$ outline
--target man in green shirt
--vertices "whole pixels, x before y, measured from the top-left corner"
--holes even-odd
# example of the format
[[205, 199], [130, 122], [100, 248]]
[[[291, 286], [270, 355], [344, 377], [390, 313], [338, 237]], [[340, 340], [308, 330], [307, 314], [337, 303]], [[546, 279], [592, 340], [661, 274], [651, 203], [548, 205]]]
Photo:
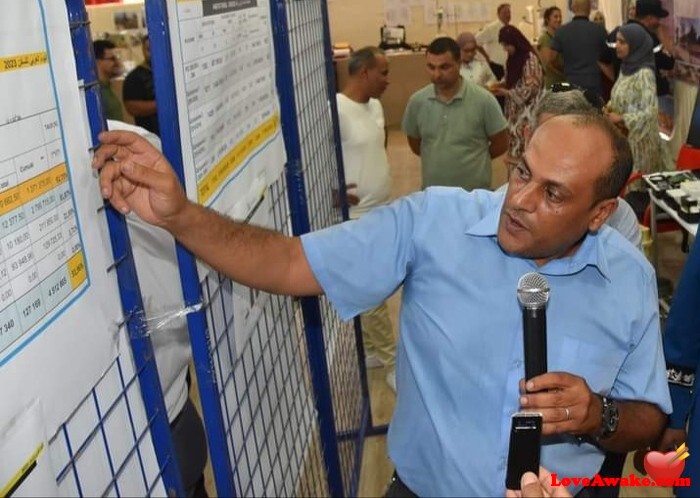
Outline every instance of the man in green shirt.
[[457, 186], [468, 190], [491, 187], [491, 159], [506, 152], [508, 145], [507, 123], [496, 99], [488, 90], [463, 80], [459, 73], [460, 63], [460, 48], [452, 38], [444, 37], [435, 40], [429, 45], [426, 56], [426, 64], [432, 83], [410, 96], [403, 118], [402, 129], [406, 133], [411, 150], [422, 158], [422, 187], [437, 186]]
[[106, 119], [122, 121], [124, 120], [121, 102], [111, 87], [111, 79], [121, 74], [122, 68], [115, 44], [108, 40], [97, 40], [93, 42], [93, 48], [96, 60], [96, 65], [101, 92], [103, 111]]

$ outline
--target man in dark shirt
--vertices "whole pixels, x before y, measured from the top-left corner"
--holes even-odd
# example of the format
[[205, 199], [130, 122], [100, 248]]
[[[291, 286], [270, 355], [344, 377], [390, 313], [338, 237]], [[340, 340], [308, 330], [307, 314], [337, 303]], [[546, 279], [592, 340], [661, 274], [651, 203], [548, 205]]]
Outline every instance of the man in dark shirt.
[[[660, 0], [636, 0], [635, 16], [627, 22], [641, 24], [650, 35], [653, 41], [656, 67], [656, 76], [657, 94], [660, 98], [660, 109], [667, 113], [668, 109], [663, 108], [663, 96], [671, 95], [670, 84], [666, 74], [674, 68], [675, 59], [671, 53], [673, 48], [673, 42], [660, 25], [660, 20], [668, 16], [669, 12], [663, 8]], [[615, 50], [616, 38], [619, 26], [610, 33], [608, 40], [608, 46], [611, 55], [616, 77], [619, 73], [621, 61], [616, 55]], [[673, 114], [672, 107], [669, 114]]]
[[602, 108], [602, 89], [601, 78], [603, 73], [612, 79], [612, 68], [610, 64], [610, 55], [607, 49], [606, 41], [607, 33], [603, 27], [589, 20], [591, 8], [590, 0], [573, 0], [571, 6], [574, 16], [572, 20], [557, 30], [553, 39], [550, 52], [551, 64], [557, 55], [561, 53], [564, 64], [564, 72], [566, 81], [583, 89], [587, 97], [596, 108]]
[[142, 41], [142, 45], [144, 61], [127, 75], [123, 87], [123, 99], [125, 108], [134, 118], [136, 124], [159, 136], [159, 129], [153, 75], [151, 64], [150, 42], [147, 34]]

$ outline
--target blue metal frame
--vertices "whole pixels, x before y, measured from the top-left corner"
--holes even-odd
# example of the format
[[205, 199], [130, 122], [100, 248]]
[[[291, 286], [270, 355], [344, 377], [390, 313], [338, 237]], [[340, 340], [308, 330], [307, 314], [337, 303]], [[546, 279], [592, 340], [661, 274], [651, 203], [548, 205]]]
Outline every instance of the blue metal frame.
[[[277, 88], [281, 103], [281, 120], [287, 155], [286, 171], [292, 226], [295, 236], [310, 232], [310, 226], [303, 175], [296, 102], [293, 86], [293, 76], [285, 0], [271, 0], [271, 18], [273, 27], [276, 67]], [[322, 449], [327, 474], [329, 493], [333, 496], [344, 496], [343, 481], [334, 419], [330, 381], [325, 353], [319, 298], [307, 297], [300, 299], [305, 323], [305, 331], [316, 407], [322, 442]]]
[[[214, 373], [214, 367], [211, 356], [205, 309], [187, 315], [188, 325], [197, 381], [204, 418], [211, 462], [218, 495], [228, 497], [235, 497], [233, 474], [226, 441], [226, 434], [219, 397], [219, 390]], [[176, 172], [180, 181], [184, 185], [184, 173], [174, 73], [173, 69], [167, 8], [165, 0], [146, 0], [145, 4], [152, 58], [156, 94], [158, 95], [158, 115], [163, 151]], [[177, 256], [180, 272], [185, 306], [192, 306], [202, 302], [202, 298], [196, 261], [192, 254], [178, 243], [177, 248]]]
[[[183, 492], [181, 478], [173, 447], [167, 415], [150, 338], [144, 333], [145, 329], [143, 307], [139, 285], [135, 269], [126, 222], [123, 216], [110, 206], [105, 206], [105, 212], [107, 219], [123, 311], [126, 318], [126, 323], [147, 416], [151, 421], [150, 430], [163, 481], [168, 492], [180, 496]], [[97, 78], [94, 56], [87, 12], [83, 0], [66, 0], [77, 67], [78, 77], [84, 81], [87, 108], [93, 147], [98, 145], [98, 134], [106, 128]]]

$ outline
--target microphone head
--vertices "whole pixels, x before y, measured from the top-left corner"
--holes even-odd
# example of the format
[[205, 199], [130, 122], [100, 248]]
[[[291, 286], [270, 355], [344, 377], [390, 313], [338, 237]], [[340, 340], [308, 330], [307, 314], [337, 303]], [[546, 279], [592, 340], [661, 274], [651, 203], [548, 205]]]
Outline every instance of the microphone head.
[[542, 307], [548, 302], [550, 288], [546, 279], [540, 274], [536, 272], [530, 272], [519, 278], [517, 293], [520, 304], [527, 308], [537, 308]]

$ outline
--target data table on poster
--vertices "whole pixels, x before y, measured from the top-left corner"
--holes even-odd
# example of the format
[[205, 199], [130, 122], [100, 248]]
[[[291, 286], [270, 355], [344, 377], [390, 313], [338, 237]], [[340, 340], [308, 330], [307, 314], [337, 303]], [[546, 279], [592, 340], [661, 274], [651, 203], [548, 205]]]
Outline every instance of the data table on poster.
[[5, 150], [0, 150], [0, 353], [32, 329], [37, 323], [63, 303], [87, 281], [87, 275], [61, 137], [57, 109], [51, 108], [25, 116], [16, 116], [0, 125], [0, 142]]
[[258, 4], [258, 0], [231, 0], [177, 1], [178, 52], [181, 58], [179, 77], [184, 88], [187, 116], [180, 123], [186, 123], [184, 133], [188, 135], [184, 150], [190, 145], [198, 202], [208, 206], [236, 172], [260, 147], [271, 139], [280, 129], [277, 95], [275, 90], [273, 48], [267, 7]]

